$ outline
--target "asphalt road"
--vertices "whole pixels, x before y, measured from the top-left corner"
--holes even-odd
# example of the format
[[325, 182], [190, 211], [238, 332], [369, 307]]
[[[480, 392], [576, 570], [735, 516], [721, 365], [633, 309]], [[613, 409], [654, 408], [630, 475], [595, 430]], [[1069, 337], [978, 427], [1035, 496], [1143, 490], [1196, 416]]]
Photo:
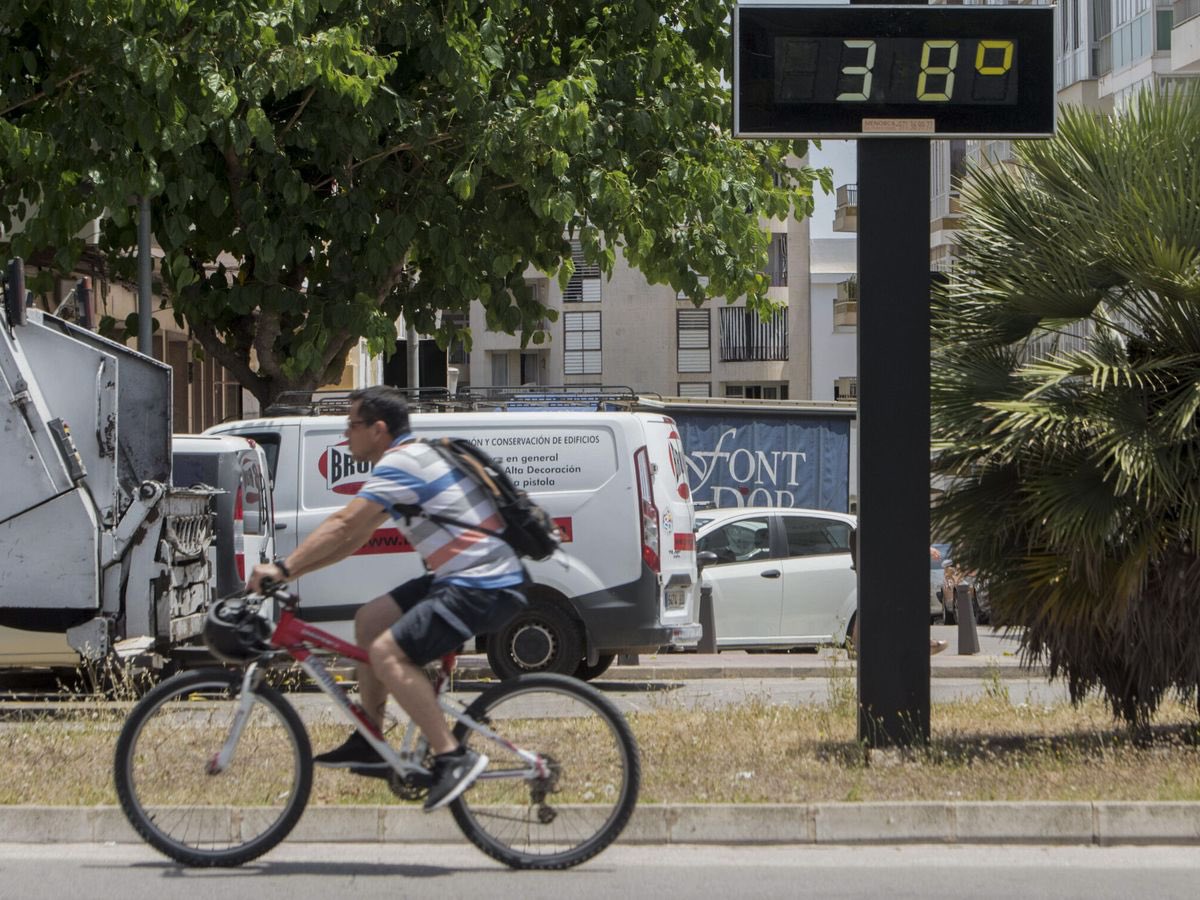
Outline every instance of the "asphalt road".
[[0, 845], [0, 898], [60, 900], [84, 890], [90, 897], [120, 897], [124, 900], [199, 900], [252, 897], [256, 900], [293, 900], [298, 897], [411, 898], [515, 898], [539, 900], [627, 897], [883, 898], [923, 900], [1081, 898], [1105, 900], [1194, 898], [1200, 881], [1200, 856], [1194, 848], [1132, 847], [1047, 847], [919, 846], [875, 847], [715, 846], [614, 847], [582, 867], [564, 872], [511, 872], [466, 845], [284, 845], [256, 862], [235, 870], [184, 870], [139, 845]]

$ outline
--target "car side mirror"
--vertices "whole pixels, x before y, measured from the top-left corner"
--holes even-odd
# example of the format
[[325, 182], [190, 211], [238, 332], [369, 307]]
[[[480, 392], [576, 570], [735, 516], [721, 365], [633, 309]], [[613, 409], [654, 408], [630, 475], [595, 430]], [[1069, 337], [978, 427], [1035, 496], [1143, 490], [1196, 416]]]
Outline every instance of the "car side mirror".
[[698, 571], [702, 572], [705, 566], [718, 562], [719, 558], [715, 552], [708, 550], [698, 552], [696, 556], [698, 565]]

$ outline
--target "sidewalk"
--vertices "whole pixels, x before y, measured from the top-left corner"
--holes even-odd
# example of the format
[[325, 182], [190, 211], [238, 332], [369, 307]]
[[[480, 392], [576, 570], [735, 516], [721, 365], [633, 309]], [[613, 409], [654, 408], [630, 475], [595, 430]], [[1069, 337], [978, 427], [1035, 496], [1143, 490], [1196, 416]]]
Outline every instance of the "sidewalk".
[[[816, 653], [756, 653], [734, 650], [711, 654], [671, 652], [639, 655], [636, 664], [614, 663], [597, 681], [642, 681], [720, 678], [828, 678], [833, 672], [850, 676], [856, 672], [856, 664], [843, 649], [824, 648]], [[1027, 668], [1020, 665], [1018, 640], [981, 625], [978, 630], [980, 653], [959, 656], [958, 628], [953, 626], [933, 626], [930, 630], [931, 638], [948, 641], [948, 648], [930, 659], [931, 677], [982, 679], [987, 678], [1045, 678], [1046, 670], [1041, 666]], [[484, 655], [465, 654], [458, 659], [458, 674], [465, 679], [494, 677]]]

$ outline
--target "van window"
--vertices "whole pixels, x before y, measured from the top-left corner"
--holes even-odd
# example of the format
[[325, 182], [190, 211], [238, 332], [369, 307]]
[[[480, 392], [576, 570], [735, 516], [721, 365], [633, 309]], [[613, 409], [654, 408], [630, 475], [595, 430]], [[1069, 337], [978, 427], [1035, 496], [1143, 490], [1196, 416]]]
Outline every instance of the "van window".
[[267, 458], [269, 480], [274, 484], [280, 447], [280, 435], [274, 432], [252, 433], [238, 432], [238, 436], [247, 438], [261, 445]]
[[266, 490], [255, 458], [249, 454], [243, 458], [241, 472], [241, 486], [243, 494], [243, 526], [245, 535], [264, 535], [269, 519], [267, 504], [269, 500], [269, 491]]
[[214, 454], [202, 454], [174, 453], [172, 459], [172, 484], [177, 487], [190, 487], [201, 484], [218, 487], [218, 476], [219, 456]]

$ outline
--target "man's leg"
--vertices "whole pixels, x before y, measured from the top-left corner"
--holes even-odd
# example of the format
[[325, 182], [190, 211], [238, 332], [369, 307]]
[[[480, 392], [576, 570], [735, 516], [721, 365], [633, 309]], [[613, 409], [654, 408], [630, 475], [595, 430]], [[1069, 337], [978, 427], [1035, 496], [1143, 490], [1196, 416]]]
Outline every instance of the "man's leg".
[[[385, 633], [402, 616], [402, 610], [393, 596], [388, 593], [365, 604], [355, 613], [355, 635], [358, 646], [368, 651], [374, 639], [381, 633]], [[356, 730], [338, 747], [314, 756], [314, 762], [322, 767], [351, 768], [358, 766], [370, 768], [386, 765], [377, 752]], [[368, 663], [358, 664], [357, 674], [361, 705], [376, 728], [382, 731], [388, 690], [379, 680]]]
[[452, 736], [444, 714], [438, 705], [435, 689], [422, 667], [415, 664], [397, 643], [390, 630], [385, 630], [374, 639], [369, 648], [371, 664], [375, 676], [387, 692], [391, 694], [422, 732], [435, 754], [451, 753], [459, 745]]
[[[355, 636], [357, 645], [368, 652], [376, 638], [390, 629], [401, 617], [402, 611], [392, 596], [387, 593], [363, 605], [355, 615]], [[388, 695], [388, 690], [369, 663], [357, 665], [357, 677], [361, 704], [375, 725], [381, 729]]]

